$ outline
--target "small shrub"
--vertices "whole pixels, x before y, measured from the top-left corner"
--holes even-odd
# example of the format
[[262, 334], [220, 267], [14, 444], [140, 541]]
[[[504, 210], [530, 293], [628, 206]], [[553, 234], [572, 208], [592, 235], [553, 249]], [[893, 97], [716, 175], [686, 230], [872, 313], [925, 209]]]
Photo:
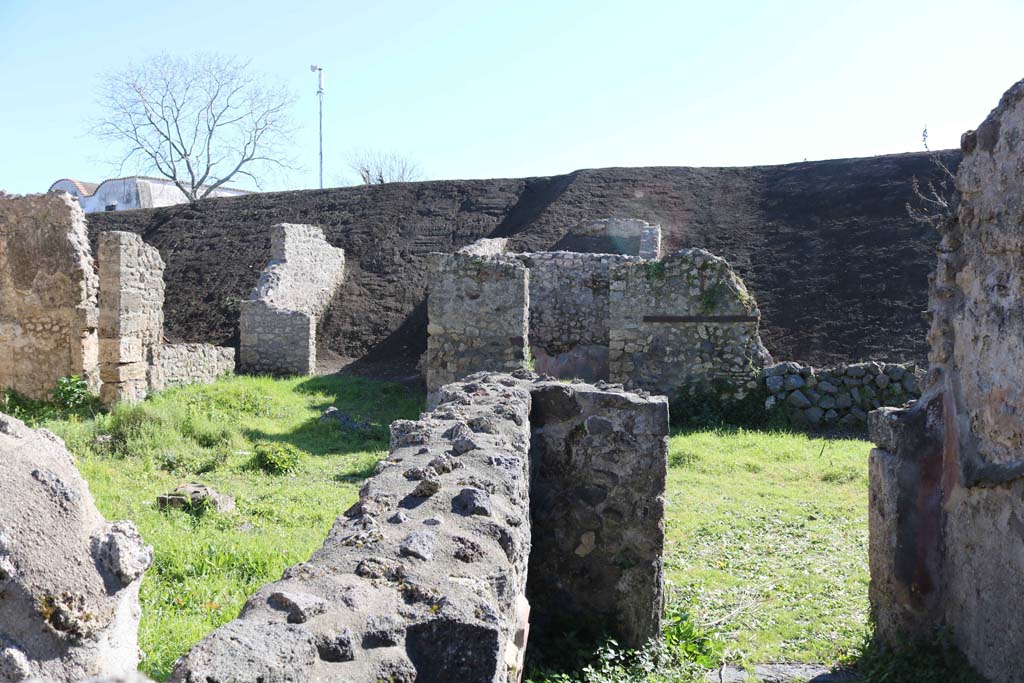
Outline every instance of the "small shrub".
[[696, 388], [689, 392], [677, 395], [670, 403], [670, 419], [675, 427], [698, 428], [728, 426], [751, 427], [770, 427], [781, 426], [781, 415], [767, 411], [763, 405], [768, 396], [767, 389], [761, 386], [747, 393], [744, 398], [731, 400], [720, 398], [732, 392], [729, 384], [724, 380], [715, 380], [709, 388], [704, 387]]
[[297, 448], [289, 444], [280, 442], [258, 442], [254, 448], [254, 463], [257, 468], [271, 474], [286, 474], [295, 470], [299, 465], [301, 453]]
[[645, 273], [648, 280], [661, 280], [665, 278], [666, 272], [666, 267], [664, 262], [660, 261], [652, 261], [645, 264]]
[[91, 398], [86, 381], [76, 375], [71, 375], [60, 378], [51, 393], [54, 404], [65, 410], [73, 411], [83, 407], [90, 402]]

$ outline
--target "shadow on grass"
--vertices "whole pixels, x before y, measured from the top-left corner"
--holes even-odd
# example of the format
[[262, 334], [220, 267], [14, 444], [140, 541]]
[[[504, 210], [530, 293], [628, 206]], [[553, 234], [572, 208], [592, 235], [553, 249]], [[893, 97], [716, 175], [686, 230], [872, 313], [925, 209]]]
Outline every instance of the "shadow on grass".
[[399, 419], [416, 419], [425, 406], [425, 397], [422, 392], [401, 384], [339, 375], [326, 375], [305, 380], [296, 386], [296, 392], [324, 398], [310, 404], [315, 410], [323, 411], [332, 406], [366, 427], [362, 428], [349, 427], [332, 420], [322, 422], [319, 418], [312, 418], [286, 434], [271, 434], [255, 429], [244, 430], [246, 437], [253, 441], [275, 441], [289, 443], [314, 455], [345, 454], [384, 450], [388, 446], [390, 422]]

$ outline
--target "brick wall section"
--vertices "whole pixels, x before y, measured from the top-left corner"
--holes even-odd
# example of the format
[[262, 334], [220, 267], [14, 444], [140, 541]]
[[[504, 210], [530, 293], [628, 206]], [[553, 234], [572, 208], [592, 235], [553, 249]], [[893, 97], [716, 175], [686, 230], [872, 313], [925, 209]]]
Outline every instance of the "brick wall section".
[[781, 411], [792, 424], [800, 427], [838, 424], [849, 427], [866, 425], [869, 412], [883, 406], [901, 406], [920, 397], [920, 380], [924, 373], [913, 364], [901, 364], [870, 362], [820, 369], [794, 362], [782, 362], [764, 369], [763, 381], [769, 395], [765, 406], [770, 411]]
[[758, 335], [760, 313], [741, 280], [724, 260], [700, 249], [687, 249], [667, 256], [661, 261], [638, 261], [624, 263], [613, 268], [609, 310], [610, 345], [609, 368], [611, 381], [668, 395], [671, 399], [678, 395], [711, 392], [724, 401], [741, 399], [757, 386], [760, 369], [771, 360]]
[[272, 259], [263, 272], [249, 299], [241, 303], [239, 362], [244, 371], [278, 374], [312, 374], [316, 367], [316, 334], [318, 319], [330, 303], [345, 277], [345, 252], [327, 243], [320, 228], [308, 225], [292, 224], [279, 224], [272, 227]]
[[503, 255], [485, 257], [466, 253], [444, 254], [430, 254], [431, 283], [428, 299], [428, 341], [424, 368], [428, 392], [434, 392], [442, 386], [480, 370], [511, 371], [524, 367], [528, 354], [529, 315], [529, 270], [514, 257]]
[[610, 274], [613, 266], [636, 259], [628, 256], [558, 251], [521, 254], [516, 257], [529, 268], [530, 297], [529, 324], [530, 346], [537, 372], [563, 378], [579, 378], [587, 381], [608, 380], [608, 371]]
[[100, 234], [98, 251], [100, 288], [99, 303], [99, 351], [101, 386], [101, 398], [107, 406], [122, 400], [141, 401], [149, 392], [147, 374], [152, 349], [160, 343], [163, 325], [164, 263], [156, 249], [144, 243], [141, 237], [133, 233], [113, 231]]
[[608, 386], [543, 382], [533, 388], [531, 474], [531, 511], [533, 534], [528, 597], [535, 610], [531, 630], [539, 647], [560, 647], [562, 634], [572, 632], [599, 641], [608, 635], [625, 647], [638, 648], [659, 632], [663, 606], [664, 495], [667, 469], [668, 405], [665, 397], [643, 397]]
[[12, 389], [33, 399], [46, 399], [61, 376], [76, 375], [85, 378], [93, 389], [98, 388], [97, 353], [97, 281], [87, 237], [84, 214], [78, 204], [66, 193], [51, 193], [46, 195], [12, 196], [0, 192], [0, 388]]
[[880, 639], [897, 644], [904, 635], [928, 635], [937, 627], [950, 631], [952, 639], [982, 676], [994, 682], [1020, 682], [1024, 661], [1024, 521], [1024, 295], [1024, 170], [1020, 141], [1024, 133], [1024, 84], [1023, 80], [1012, 87], [980, 127], [962, 137], [964, 157], [956, 179], [961, 198], [956, 218], [941, 227], [942, 239], [930, 293], [930, 365], [922, 397], [908, 410], [884, 409], [871, 414], [872, 439], [877, 446], [870, 455], [871, 495], [869, 525], [872, 611]]

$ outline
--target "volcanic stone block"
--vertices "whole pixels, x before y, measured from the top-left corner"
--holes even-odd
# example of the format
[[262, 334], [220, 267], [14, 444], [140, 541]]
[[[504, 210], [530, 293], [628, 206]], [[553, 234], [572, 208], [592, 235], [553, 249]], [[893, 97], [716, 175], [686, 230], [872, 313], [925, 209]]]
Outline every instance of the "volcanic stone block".
[[16, 419], [0, 414], [0, 548], [0, 681], [19, 681], [35, 677], [48, 681], [81, 681], [95, 675], [129, 675], [139, 664], [137, 633], [140, 615], [138, 593], [142, 575], [152, 560], [152, 548], [145, 545], [131, 522], [107, 523], [97, 510], [88, 489], [61, 440], [47, 430], [32, 430]]
[[609, 635], [626, 647], [639, 647], [659, 632], [663, 603], [664, 496], [667, 461], [668, 409], [666, 397], [646, 398], [619, 390], [603, 390], [587, 384], [540, 383], [533, 389], [531, 476], [531, 514], [534, 535], [527, 597], [533, 607], [533, 634], [543, 649], [545, 642], [555, 647], [564, 633], [570, 631], [597, 639]]

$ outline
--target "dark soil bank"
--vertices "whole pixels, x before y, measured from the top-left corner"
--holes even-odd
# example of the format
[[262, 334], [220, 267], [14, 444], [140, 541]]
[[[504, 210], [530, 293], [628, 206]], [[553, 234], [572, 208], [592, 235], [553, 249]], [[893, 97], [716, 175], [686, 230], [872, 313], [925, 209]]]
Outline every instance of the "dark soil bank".
[[[269, 256], [269, 227], [280, 221], [321, 225], [329, 242], [346, 250], [347, 277], [321, 325], [321, 346], [340, 356], [401, 365], [414, 364], [426, 346], [425, 294], [427, 285], [424, 256], [431, 251], [451, 251], [482, 237], [509, 237], [514, 251], [550, 249], [579, 220], [633, 216], [663, 225], [666, 251], [695, 245], [725, 257], [740, 273], [761, 306], [765, 344], [777, 359], [797, 359], [820, 365], [867, 359], [923, 360], [925, 356], [927, 277], [933, 266], [939, 236], [930, 226], [910, 221], [904, 205], [912, 199], [911, 179], [938, 177], [926, 154], [900, 155], [743, 168], [617, 168], [588, 170], [547, 178], [427, 182], [248, 195], [161, 209], [89, 214], [90, 237], [103, 230], [131, 230], [159, 249], [166, 263], [166, 336], [173, 341], [201, 341], [230, 344], [237, 340], [238, 301], [248, 296]], [[944, 152], [942, 158], [955, 167], [959, 152]]]

